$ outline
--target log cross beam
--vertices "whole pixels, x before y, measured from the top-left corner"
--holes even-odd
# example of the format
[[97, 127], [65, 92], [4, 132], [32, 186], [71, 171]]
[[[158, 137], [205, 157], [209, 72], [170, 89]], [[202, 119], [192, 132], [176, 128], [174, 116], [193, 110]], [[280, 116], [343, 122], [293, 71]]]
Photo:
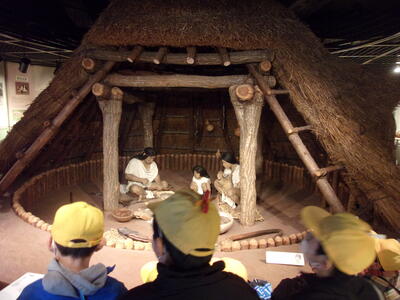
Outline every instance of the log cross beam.
[[4, 192], [39, 153], [44, 146], [52, 139], [58, 130], [54, 130], [54, 127], [59, 128], [75, 109], [88, 94], [91, 90], [93, 84], [103, 79], [110, 70], [111, 70], [115, 63], [109, 61], [104, 64], [102, 68], [89, 78], [85, 84], [80, 89], [66, 104], [52, 121], [52, 126], [46, 127], [37, 138], [25, 152], [22, 158], [17, 160], [4, 176], [0, 179], [0, 193]]
[[[269, 95], [270, 88], [263, 78], [263, 76], [257, 71], [253, 65], [248, 64], [247, 66], [250, 73], [255, 79], [264, 95], [266, 101], [286, 133], [292, 132], [294, 131], [294, 127], [274, 95]], [[291, 134], [287, 134], [289, 140], [292, 144], [297, 153], [305, 165], [310, 174], [313, 175], [320, 170], [316, 162], [311, 155], [311, 154], [301, 139], [298, 133], [295, 132]], [[326, 177], [320, 177], [316, 179], [316, 184], [326, 200], [332, 208], [334, 212], [341, 212], [345, 211], [344, 207], [340, 201]]]
[[[100, 60], [120, 62], [129, 61], [134, 62], [154, 63], [153, 59], [157, 56], [157, 51], [148, 51], [140, 52], [144, 49], [141, 47], [136, 48], [132, 51], [127, 51], [121, 50], [117, 51], [113, 50], [91, 49], [86, 52], [87, 57]], [[160, 63], [164, 64], [187, 65], [214, 65], [216, 66], [221, 65], [221, 57], [219, 53], [196, 53], [196, 48], [188, 46], [187, 53], [166, 53]], [[229, 53], [229, 63], [233, 65], [238, 64], [258, 63], [267, 60], [269, 61], [273, 59], [273, 52], [269, 50], [254, 50], [250, 51], [237, 51]]]

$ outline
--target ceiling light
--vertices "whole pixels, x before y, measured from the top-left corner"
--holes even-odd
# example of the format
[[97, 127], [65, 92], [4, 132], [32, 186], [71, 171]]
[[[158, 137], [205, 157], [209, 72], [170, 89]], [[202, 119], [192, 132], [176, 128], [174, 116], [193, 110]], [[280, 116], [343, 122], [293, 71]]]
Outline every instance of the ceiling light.
[[31, 60], [25, 57], [21, 58], [21, 59], [19, 63], [19, 71], [22, 73], [26, 73], [28, 69], [30, 64], [31, 64]]
[[393, 70], [394, 73], [400, 73], [400, 64], [397, 64]]

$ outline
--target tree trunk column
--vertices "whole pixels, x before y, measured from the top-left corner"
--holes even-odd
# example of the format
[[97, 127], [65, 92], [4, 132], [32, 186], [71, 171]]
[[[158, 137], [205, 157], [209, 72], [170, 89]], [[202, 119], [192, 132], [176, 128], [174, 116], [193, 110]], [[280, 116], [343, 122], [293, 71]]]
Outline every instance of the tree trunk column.
[[103, 175], [103, 189], [104, 209], [107, 211], [118, 208], [119, 194], [119, 178], [118, 161], [119, 163], [118, 145], [119, 125], [121, 117], [123, 92], [119, 88], [115, 87], [111, 89], [111, 94], [110, 99], [99, 98], [98, 101], [100, 107], [103, 115]]
[[155, 107], [155, 103], [143, 103], [139, 105], [139, 112], [141, 116], [143, 124], [144, 144], [144, 148], [149, 147], [153, 147], [153, 118]]
[[240, 102], [235, 92], [236, 86], [229, 87], [230, 96], [240, 128], [240, 194], [241, 192], [240, 205], [241, 209], [240, 220], [241, 224], [248, 226], [253, 225], [255, 221], [256, 201], [256, 164], [257, 142], [257, 138], [263, 103], [263, 96], [257, 89], [254, 96], [251, 100], [244, 102]]

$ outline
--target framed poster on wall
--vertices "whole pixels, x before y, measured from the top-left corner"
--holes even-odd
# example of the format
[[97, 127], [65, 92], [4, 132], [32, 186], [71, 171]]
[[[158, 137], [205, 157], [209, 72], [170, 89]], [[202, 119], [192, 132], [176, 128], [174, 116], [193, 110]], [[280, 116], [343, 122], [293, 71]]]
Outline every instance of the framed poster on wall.
[[19, 95], [29, 95], [29, 83], [27, 82], [15, 82], [16, 86], [16, 94]]

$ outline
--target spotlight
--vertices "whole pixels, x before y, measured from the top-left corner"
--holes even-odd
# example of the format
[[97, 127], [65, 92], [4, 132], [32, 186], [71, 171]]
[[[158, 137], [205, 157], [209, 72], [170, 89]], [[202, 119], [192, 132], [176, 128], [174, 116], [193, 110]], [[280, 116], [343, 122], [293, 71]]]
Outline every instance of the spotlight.
[[22, 73], [26, 73], [29, 67], [29, 66], [31, 63], [30, 59], [29, 59], [25, 57], [21, 58], [21, 59], [19, 63], [19, 71]]
[[394, 73], [400, 73], [400, 65], [397, 65], [393, 70]]

